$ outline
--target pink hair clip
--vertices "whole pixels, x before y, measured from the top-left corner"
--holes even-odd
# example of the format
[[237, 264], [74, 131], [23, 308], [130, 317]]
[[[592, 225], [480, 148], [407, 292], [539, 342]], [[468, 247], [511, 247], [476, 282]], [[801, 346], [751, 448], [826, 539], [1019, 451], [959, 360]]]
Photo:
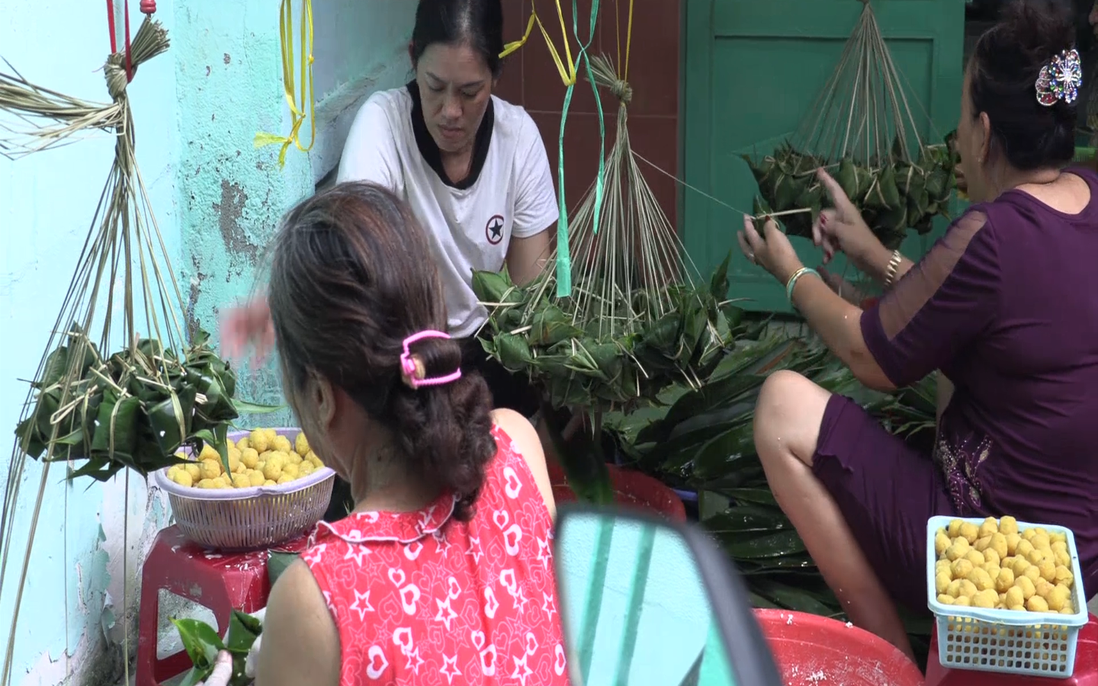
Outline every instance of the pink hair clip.
[[1074, 49], [1063, 51], [1052, 59], [1050, 63], [1042, 68], [1035, 85], [1037, 101], [1044, 106], [1051, 106], [1060, 100], [1072, 105], [1078, 96], [1078, 89], [1082, 82], [1081, 63], [1079, 53]]
[[400, 359], [404, 380], [411, 388], [416, 389], [423, 386], [431, 386], [448, 384], [461, 378], [461, 372], [460, 368], [445, 376], [426, 378], [420, 376], [425, 374], [421, 360], [414, 357], [410, 350], [410, 345], [424, 339], [432, 338], [441, 339], [448, 339], [452, 338], [446, 333], [433, 330], [426, 330], [407, 337], [403, 342], [403, 352]]

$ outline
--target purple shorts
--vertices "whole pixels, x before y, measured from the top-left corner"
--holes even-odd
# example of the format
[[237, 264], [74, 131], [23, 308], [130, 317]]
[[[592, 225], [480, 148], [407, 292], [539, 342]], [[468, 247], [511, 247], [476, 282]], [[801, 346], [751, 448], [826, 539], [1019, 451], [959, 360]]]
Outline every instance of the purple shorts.
[[926, 529], [928, 518], [937, 515], [952, 516], [956, 513], [939, 470], [930, 456], [911, 447], [902, 439], [891, 434], [872, 416], [849, 398], [832, 394], [824, 413], [813, 463], [813, 472], [833, 497], [868, 561], [893, 599], [915, 613], [927, 614], [926, 563]]

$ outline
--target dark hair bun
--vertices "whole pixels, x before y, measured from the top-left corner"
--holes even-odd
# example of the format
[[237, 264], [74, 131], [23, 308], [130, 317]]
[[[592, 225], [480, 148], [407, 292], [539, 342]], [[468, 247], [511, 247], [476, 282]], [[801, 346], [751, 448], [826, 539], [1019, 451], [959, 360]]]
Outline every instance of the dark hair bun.
[[974, 115], [986, 113], [990, 122], [992, 143], [1014, 168], [1024, 171], [1064, 166], [1073, 158], [1078, 99], [1073, 104], [1062, 100], [1049, 107], [1037, 101], [1036, 83], [1042, 69], [1064, 51], [1074, 48], [1075, 36], [1074, 15], [1071, 4], [1065, 0], [1015, 0], [1004, 9], [1000, 22], [982, 35], [975, 48], [970, 67], [970, 94]]
[[1036, 63], [1045, 64], [1062, 51], [1071, 49], [1075, 45], [1076, 33], [1074, 12], [1070, 3], [1062, 0], [1016, 0], [1004, 6], [999, 26], [1000, 40], [1014, 46], [1015, 51]]

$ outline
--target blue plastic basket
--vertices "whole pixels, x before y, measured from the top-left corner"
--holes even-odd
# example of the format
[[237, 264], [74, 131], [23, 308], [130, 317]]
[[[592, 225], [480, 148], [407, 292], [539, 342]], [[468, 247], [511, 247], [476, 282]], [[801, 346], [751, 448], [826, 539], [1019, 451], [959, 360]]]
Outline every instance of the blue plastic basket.
[[1040, 526], [1050, 533], [1065, 534], [1074, 577], [1072, 602], [1076, 612], [1072, 614], [1023, 612], [948, 605], [938, 602], [935, 590], [935, 534], [955, 519], [980, 525], [985, 519], [936, 516], [927, 521], [927, 579], [928, 607], [936, 617], [940, 664], [948, 668], [1066, 679], [1073, 675], [1079, 630], [1089, 622], [1077, 548], [1071, 530], [1056, 526], [1018, 522], [1019, 531]]

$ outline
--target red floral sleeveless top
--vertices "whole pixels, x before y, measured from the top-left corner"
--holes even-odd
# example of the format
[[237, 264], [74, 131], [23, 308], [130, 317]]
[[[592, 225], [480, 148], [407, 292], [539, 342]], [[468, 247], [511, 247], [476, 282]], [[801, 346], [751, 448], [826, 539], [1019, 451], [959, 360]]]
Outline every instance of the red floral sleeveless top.
[[318, 583], [339, 632], [341, 644], [341, 686], [392, 685], [449, 686], [453, 684], [538, 686], [568, 683], [565, 653], [559, 619], [552, 556], [552, 521], [529, 467], [506, 433], [496, 426], [497, 455], [488, 466], [486, 481], [478, 499], [473, 519], [464, 523], [452, 518], [455, 499], [446, 494], [425, 510], [409, 513], [370, 512], [354, 514], [336, 523], [320, 523], [302, 557]]

